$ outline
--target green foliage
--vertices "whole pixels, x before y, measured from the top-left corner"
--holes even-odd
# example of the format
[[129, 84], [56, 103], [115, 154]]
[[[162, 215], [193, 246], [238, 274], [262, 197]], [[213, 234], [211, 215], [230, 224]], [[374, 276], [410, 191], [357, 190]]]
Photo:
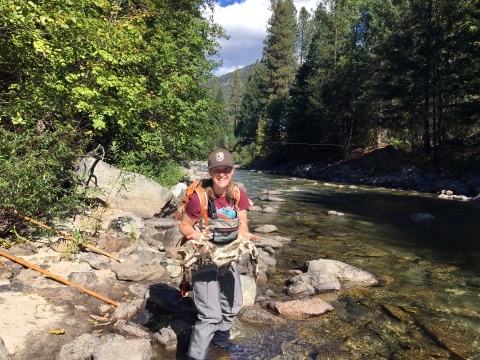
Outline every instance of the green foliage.
[[75, 159], [74, 149], [67, 148], [72, 141], [72, 133], [58, 131], [39, 134], [34, 131], [26, 131], [17, 133], [8, 131], [4, 128], [0, 127], [0, 182], [0, 208], [15, 210], [31, 217], [40, 217], [48, 214], [61, 217], [73, 210], [80, 211], [83, 207], [82, 194], [78, 193], [74, 181], [74, 170], [72, 165]]
[[444, 169], [453, 174], [458, 175], [463, 175], [463, 176], [474, 173], [476, 166], [474, 158], [457, 151], [453, 151], [455, 152], [450, 153], [447, 158], [443, 164]]
[[393, 137], [392, 136], [389, 140], [390, 144], [397, 148], [405, 150], [405, 151], [409, 151], [410, 149], [410, 147], [408, 143], [404, 140]]
[[240, 165], [245, 166], [252, 164], [257, 157], [258, 153], [258, 146], [254, 143], [252, 143], [239, 148], [241, 149], [240, 150], [233, 153], [232, 154], [235, 163]]

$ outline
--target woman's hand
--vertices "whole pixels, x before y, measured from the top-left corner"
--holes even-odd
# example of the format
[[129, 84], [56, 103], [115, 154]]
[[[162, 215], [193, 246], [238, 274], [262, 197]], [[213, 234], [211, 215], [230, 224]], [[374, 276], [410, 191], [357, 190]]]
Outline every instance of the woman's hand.
[[251, 234], [250, 232], [241, 232], [243, 233], [239, 233], [238, 236], [240, 238], [244, 238], [242, 239], [250, 241], [253, 240], [259, 240], [260, 238], [259, 236]]

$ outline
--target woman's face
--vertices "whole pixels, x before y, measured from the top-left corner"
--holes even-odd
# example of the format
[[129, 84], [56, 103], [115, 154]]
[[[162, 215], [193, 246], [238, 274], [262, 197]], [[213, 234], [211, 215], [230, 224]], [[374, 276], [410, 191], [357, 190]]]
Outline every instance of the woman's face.
[[213, 168], [209, 170], [210, 176], [212, 177], [214, 184], [215, 185], [219, 188], [224, 188], [228, 185], [232, 178], [234, 171], [233, 167], [221, 165]]

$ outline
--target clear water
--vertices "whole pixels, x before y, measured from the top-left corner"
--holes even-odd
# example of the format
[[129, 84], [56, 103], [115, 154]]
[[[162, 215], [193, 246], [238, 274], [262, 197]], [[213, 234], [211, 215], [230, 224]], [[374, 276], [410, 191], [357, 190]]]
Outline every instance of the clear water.
[[[343, 290], [319, 295], [335, 307], [334, 312], [306, 321], [288, 321], [287, 326], [280, 328], [247, 328], [252, 334], [239, 342], [246, 350], [241, 354], [213, 352], [213, 359], [476, 359], [480, 359], [480, 203], [442, 200], [433, 194], [360, 186], [351, 189], [348, 184], [330, 186], [321, 181], [284, 177], [237, 170], [234, 176], [235, 181], [243, 183], [255, 205], [268, 205], [258, 200], [264, 190], [281, 190], [286, 203], [268, 203], [279, 206], [278, 214], [249, 213], [249, 225], [251, 229], [264, 224], [274, 224], [279, 230], [278, 234], [293, 239], [277, 256], [277, 272], [269, 278], [268, 286], [274, 293], [273, 298], [289, 299], [285, 292], [288, 270], [300, 268], [306, 261], [325, 258], [344, 262], [375, 274], [380, 280], [380, 285], [372, 288]], [[433, 214], [437, 220], [425, 223], [417, 223], [407, 219], [408, 215], [420, 212]], [[344, 213], [345, 217], [328, 216], [329, 209]]]

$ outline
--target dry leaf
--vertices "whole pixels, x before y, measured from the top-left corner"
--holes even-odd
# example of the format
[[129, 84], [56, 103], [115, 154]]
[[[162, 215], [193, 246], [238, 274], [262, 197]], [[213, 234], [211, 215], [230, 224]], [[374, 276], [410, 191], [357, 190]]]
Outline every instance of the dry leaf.
[[66, 332], [65, 329], [61, 329], [57, 330], [53, 329], [51, 329], [47, 331], [49, 332], [47, 333], [59, 335], [60, 334], [64, 334]]

